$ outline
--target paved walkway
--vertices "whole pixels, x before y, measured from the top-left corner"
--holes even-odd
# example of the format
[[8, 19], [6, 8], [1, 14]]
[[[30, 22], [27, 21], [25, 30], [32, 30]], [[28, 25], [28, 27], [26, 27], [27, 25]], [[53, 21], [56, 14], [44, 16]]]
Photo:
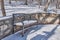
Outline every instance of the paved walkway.
[[20, 33], [19, 32], [9, 36], [1, 40], [60, 40], [60, 25], [55, 25], [51, 24], [49, 25], [39, 25], [37, 26], [39, 27], [35, 26], [27, 31], [24, 36], [25, 37], [21, 37]]

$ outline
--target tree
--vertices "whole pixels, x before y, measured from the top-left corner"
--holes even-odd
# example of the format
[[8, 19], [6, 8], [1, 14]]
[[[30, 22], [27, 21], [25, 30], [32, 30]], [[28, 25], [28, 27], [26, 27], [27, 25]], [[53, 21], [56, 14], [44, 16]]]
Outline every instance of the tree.
[[40, 0], [36, 0], [38, 3], [38, 8], [40, 8]]
[[48, 0], [48, 1], [44, 9], [44, 11], [47, 11], [49, 5], [51, 0]]
[[11, 4], [11, 0], [9, 0], [9, 4]]
[[59, 7], [60, 3], [60, 0], [57, 0], [56, 7], [56, 8], [60, 9], [60, 5]]
[[6, 16], [4, 5], [4, 0], [1, 0], [1, 9], [3, 16]]
[[25, 4], [28, 5], [27, 0], [25, 0]]

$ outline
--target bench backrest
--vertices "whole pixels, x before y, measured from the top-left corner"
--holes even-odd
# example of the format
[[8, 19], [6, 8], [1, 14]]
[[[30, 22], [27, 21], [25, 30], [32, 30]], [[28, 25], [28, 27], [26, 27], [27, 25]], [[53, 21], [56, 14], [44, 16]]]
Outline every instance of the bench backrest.
[[17, 14], [13, 14], [13, 19], [14, 23], [20, 22], [24, 21], [24, 15], [26, 14], [20, 13], [22, 14], [18, 13]]
[[[25, 20], [38, 20], [44, 24], [55, 24], [53, 23], [57, 21], [56, 20], [60, 21], [59, 20], [60, 15], [59, 17], [60, 14], [52, 13], [36, 13], [26, 14], [22, 15], [22, 14], [24, 13], [21, 13], [17, 14], [19, 13], [15, 14], [20, 16], [16, 17], [18, 18], [22, 16], [21, 15], [23, 16], [21, 17], [23, 17], [22, 21], [20, 18], [18, 22], [21, 21], [21, 22]], [[54, 19], [54, 22], [51, 22], [53, 21]], [[17, 20], [19, 19], [15, 19]], [[49, 19], [50, 19], [50, 20], [49, 21]], [[16, 21], [16, 22], [17, 22], [18, 21]]]
[[37, 20], [38, 18], [38, 14], [37, 13], [33, 14], [28, 14], [20, 13], [16, 13], [18, 14], [13, 14], [14, 23], [21, 22], [25, 20]]
[[38, 14], [36, 13], [32, 14], [25, 14], [25, 20], [37, 20], [38, 18]]

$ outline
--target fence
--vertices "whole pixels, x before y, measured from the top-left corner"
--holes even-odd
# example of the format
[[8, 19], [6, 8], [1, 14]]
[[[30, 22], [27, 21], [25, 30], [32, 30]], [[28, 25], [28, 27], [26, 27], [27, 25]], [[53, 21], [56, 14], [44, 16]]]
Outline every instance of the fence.
[[3, 37], [10, 35], [8, 34], [12, 34], [12, 17], [10, 16], [4, 16], [6, 17], [1, 17], [0, 20], [0, 39], [5, 38]]

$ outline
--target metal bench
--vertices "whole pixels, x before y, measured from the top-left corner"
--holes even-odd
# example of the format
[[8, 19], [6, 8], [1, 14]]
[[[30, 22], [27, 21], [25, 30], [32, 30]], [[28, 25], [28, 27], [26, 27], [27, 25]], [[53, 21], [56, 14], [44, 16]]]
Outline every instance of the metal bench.
[[24, 35], [24, 31], [26, 30], [23, 29], [27, 29], [32, 26], [37, 24], [38, 21], [37, 14], [28, 14], [20, 13], [16, 13], [18, 14], [13, 14], [14, 24], [15, 28], [14, 26], [14, 32], [19, 31], [21, 28], [22, 30], [22, 37]]
[[[21, 33], [22, 31], [22, 35], [23, 37], [24, 33], [25, 30], [30, 28], [31, 26], [41, 24], [59, 24], [60, 15], [59, 17], [60, 14], [56, 14], [52, 13], [53, 14], [49, 13], [33, 13], [29, 14], [19, 13], [15, 13], [17, 14], [13, 14], [14, 23], [13, 21], [13, 23], [15, 27], [14, 28], [14, 32], [16, 32], [20, 30], [22, 30]], [[58, 20], [58, 22], [54, 22], [57, 21]]]

